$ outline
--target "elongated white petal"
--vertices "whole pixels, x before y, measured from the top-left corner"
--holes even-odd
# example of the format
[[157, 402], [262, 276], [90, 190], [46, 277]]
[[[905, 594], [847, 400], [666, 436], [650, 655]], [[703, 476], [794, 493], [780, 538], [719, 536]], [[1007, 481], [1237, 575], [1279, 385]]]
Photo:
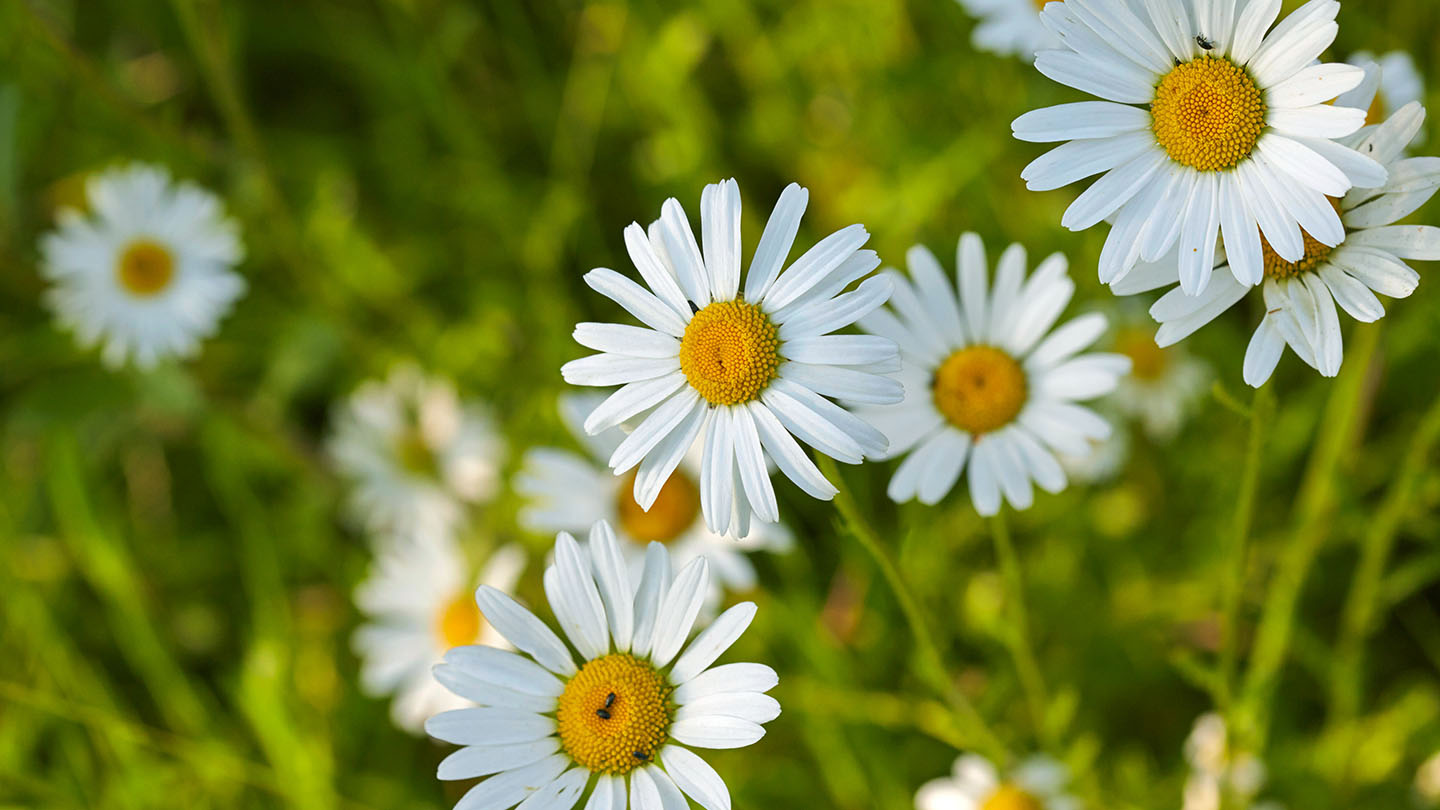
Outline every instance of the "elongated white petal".
[[729, 608], [707, 628], [700, 633], [676, 661], [670, 675], [671, 683], [680, 685], [697, 676], [708, 667], [743, 634], [753, 619], [757, 609], [754, 603], [744, 602]]
[[540, 664], [550, 671], [563, 676], [571, 676], [577, 671], [569, 651], [556, 635], [528, 610], [523, 607], [511, 597], [491, 587], [482, 585], [476, 592], [476, 600], [485, 619], [517, 649], [530, 655]]
[[683, 792], [706, 810], [731, 810], [731, 797], [723, 778], [702, 758], [685, 748], [675, 745], [668, 745], [660, 751], [659, 761], [669, 775]]

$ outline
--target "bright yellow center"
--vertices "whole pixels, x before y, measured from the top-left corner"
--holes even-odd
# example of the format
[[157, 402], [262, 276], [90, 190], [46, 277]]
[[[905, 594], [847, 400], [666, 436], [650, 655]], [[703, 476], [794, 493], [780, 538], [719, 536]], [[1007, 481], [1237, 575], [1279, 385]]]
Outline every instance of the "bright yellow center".
[[[1288, 262], [1277, 254], [1262, 234], [1262, 258], [1265, 277], [1278, 280], [1296, 278], [1308, 272], [1314, 271], [1331, 253], [1335, 249], [1320, 242], [1302, 229], [1301, 233], [1304, 245], [1304, 254], [1298, 262]], [[1338, 201], [1330, 197], [1330, 204], [1338, 210]]]
[[666, 740], [673, 712], [669, 700], [672, 689], [652, 665], [628, 654], [612, 654], [587, 662], [568, 683], [558, 700], [557, 719], [559, 735], [563, 749], [570, 758], [593, 773], [626, 774], [654, 759], [656, 753]]
[[955, 427], [973, 434], [983, 434], [1007, 425], [1018, 415], [1026, 400], [1027, 382], [1023, 369], [1008, 353], [990, 346], [976, 345], [955, 351], [937, 370], [933, 386], [933, 397], [936, 407]]
[[655, 542], [668, 543], [676, 539], [695, 523], [700, 507], [698, 488], [688, 475], [677, 470], [664, 484], [648, 512], [638, 505], [633, 497], [635, 473], [631, 473], [623, 482], [617, 494], [617, 514], [619, 523], [625, 534], [640, 544]]
[[116, 271], [121, 285], [133, 295], [144, 297], [155, 295], [166, 288], [174, 276], [174, 259], [170, 251], [160, 243], [147, 239], [139, 239], [130, 243], [121, 254]]
[[714, 406], [742, 404], [756, 399], [775, 377], [779, 361], [779, 345], [777, 329], [759, 307], [737, 299], [732, 301], [712, 303], [694, 314], [683, 335], [679, 355], [681, 368], [693, 388]]
[[1041, 802], [1033, 796], [1017, 787], [1008, 784], [1001, 786], [982, 803], [979, 810], [1044, 810]]
[[[1043, 10], [1047, 3], [1053, 0], [1032, 0], [1037, 9]], [[1054, 0], [1058, 2], [1060, 0]]]
[[1136, 330], [1128, 330], [1120, 333], [1116, 340], [1116, 351], [1130, 358], [1132, 365], [1131, 375], [1135, 378], [1144, 381], [1154, 381], [1163, 377], [1169, 365], [1169, 351], [1156, 345], [1155, 340], [1149, 334]]
[[1368, 109], [1365, 124], [1367, 126], [1378, 124], [1384, 121], [1385, 105], [1384, 100], [1380, 92], [1377, 91], [1372, 103]]
[[445, 606], [441, 612], [437, 624], [437, 631], [446, 648], [477, 643], [481, 628], [482, 618], [476, 602], [469, 593], [462, 592]]
[[1160, 81], [1151, 105], [1152, 127], [1158, 142], [1174, 161], [1201, 171], [1215, 171], [1233, 168], [1250, 155], [1265, 127], [1267, 109], [1262, 92], [1244, 70], [1227, 59], [1207, 55], [1176, 66]]

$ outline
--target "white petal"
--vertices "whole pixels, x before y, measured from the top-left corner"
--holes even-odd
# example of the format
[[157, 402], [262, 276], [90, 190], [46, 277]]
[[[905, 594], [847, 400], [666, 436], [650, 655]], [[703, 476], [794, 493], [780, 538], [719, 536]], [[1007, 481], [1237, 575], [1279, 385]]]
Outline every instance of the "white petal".
[[1059, 105], [1035, 110], [1022, 115], [1012, 123], [1013, 134], [1019, 140], [1031, 142], [1056, 142], [1073, 140], [1105, 138], [1146, 129], [1151, 126], [1151, 117], [1145, 110], [1128, 105], [1101, 101], [1091, 101]]
[[517, 649], [528, 654], [548, 670], [562, 676], [571, 676], [577, 671], [569, 651], [556, 635], [528, 610], [523, 607], [511, 597], [491, 587], [482, 585], [477, 589], [476, 600], [485, 619]]
[[584, 792], [590, 777], [590, 771], [577, 767], [566, 772], [539, 791], [532, 794], [518, 806], [516, 810], [571, 810]]
[[766, 312], [772, 313], [797, 299], [835, 270], [868, 240], [869, 234], [862, 225], [849, 226], [827, 236], [805, 253], [780, 275], [764, 298], [762, 305]]
[[772, 697], [761, 693], [729, 692], [695, 700], [678, 708], [675, 720], [698, 719], [708, 717], [730, 717], [742, 719], [761, 724], [769, 722], [779, 716], [781, 712], [780, 704]]
[[591, 411], [584, 421], [584, 430], [592, 436], [614, 427], [658, 404], [685, 385], [686, 379], [682, 372], [676, 372], [656, 379], [628, 384], [617, 390]]
[[621, 443], [609, 460], [609, 464], [617, 474], [625, 472], [637, 465], [652, 449], [673, 432], [687, 425], [699, 412], [702, 416], [706, 404], [693, 388], [685, 388], [657, 407]]
[[704, 262], [710, 275], [711, 291], [716, 301], [733, 301], [739, 288], [741, 240], [740, 220], [741, 216], [741, 199], [736, 181], [731, 179], [706, 187], [702, 193], [701, 212]]
[[729, 608], [707, 628], [698, 635], [676, 662], [670, 674], [671, 684], [683, 684], [697, 676], [708, 667], [744, 633], [753, 619], [757, 609], [754, 603], [744, 602]]
[[563, 630], [584, 658], [593, 659], [608, 654], [610, 645], [606, 615], [599, 593], [589, 569], [589, 562], [579, 545], [568, 533], [560, 532], [554, 548], [557, 592], [552, 593], [546, 588], [549, 599]]
[[677, 686], [672, 698], [677, 705], [683, 705], [716, 694], [730, 692], [766, 692], [778, 685], [778, 675], [768, 666], [756, 663], [733, 663], [714, 667]]
[[605, 520], [595, 523], [589, 535], [589, 549], [597, 587], [603, 602], [611, 634], [618, 652], [629, 651], [634, 633], [634, 596], [631, 588], [625, 559], [613, 530]]
[[754, 420], [759, 437], [766, 452], [782, 473], [808, 494], [820, 500], [830, 500], [838, 491], [823, 475], [771, 410], [762, 402], [752, 402], [747, 405]]
[[1091, 176], [1107, 171], [1132, 160], [1149, 150], [1155, 149], [1154, 135], [1148, 132], [1139, 132], [1097, 140], [1072, 141], [1055, 148], [1030, 163], [1021, 173], [1031, 191], [1045, 191], [1057, 189]]
[[676, 337], [682, 336], [687, 322], [655, 296], [630, 279], [608, 268], [597, 268], [584, 275], [585, 283], [596, 291], [616, 302], [632, 315], [651, 328]]
[[746, 747], [761, 739], [766, 731], [762, 726], [753, 722], [737, 718], [718, 716], [708, 716], [675, 721], [670, 728], [670, 736], [678, 742], [693, 747], [713, 749], [726, 749]]
[[440, 763], [437, 770], [437, 778], [444, 781], [470, 779], [523, 767], [550, 756], [559, 750], [560, 738], [552, 736], [526, 743], [483, 746], [467, 746], [454, 751]]
[[524, 767], [504, 772], [486, 779], [473, 787], [455, 804], [455, 810], [507, 810], [532, 794], [546, 787], [571, 764], [569, 757], [562, 754], [561, 753]]
[[1349, 64], [1332, 63], [1312, 65], [1267, 90], [1266, 97], [1267, 104], [1272, 107], [1296, 108], [1308, 106], [1328, 101], [1357, 86], [1364, 80], [1365, 70]]
[[732, 440], [736, 456], [736, 470], [743, 486], [745, 496], [751, 508], [760, 520], [772, 523], [778, 521], [778, 507], [754, 419], [749, 410], [745, 408], [732, 409]]
[[446, 663], [470, 673], [480, 680], [527, 694], [551, 698], [557, 697], [563, 692], [564, 684], [552, 674], [535, 662], [509, 651], [481, 645], [464, 645], [450, 648], [445, 654], [444, 659]]
[[702, 309], [711, 301], [710, 279], [684, 209], [676, 199], [670, 198], [662, 205], [661, 232], [667, 254], [675, 269], [678, 282], [687, 299]]
[[702, 556], [691, 561], [679, 574], [669, 588], [659, 605], [655, 620], [654, 640], [650, 650], [651, 662], [657, 667], [663, 668], [672, 660], [688, 636], [705, 598], [708, 584], [708, 561]]
[[771, 214], [756, 250], [747, 277], [745, 287], [745, 297], [747, 301], [755, 302], [763, 300], [787, 259], [808, 201], [808, 190], [792, 182], [782, 192]]
[[431, 736], [444, 741], [461, 745], [504, 745], [529, 743], [555, 734], [556, 726], [554, 718], [517, 710], [495, 707], [477, 707], [442, 712], [427, 719], [424, 730]]
[[670, 567], [669, 556], [663, 544], [653, 542], [647, 547], [641, 580], [635, 596], [636, 628], [633, 641], [633, 652], [638, 656], [645, 656], [650, 652], [655, 634], [657, 620], [661, 603], [670, 586]]
[[731, 798], [725, 782], [713, 768], [700, 757], [687, 749], [674, 745], [667, 745], [661, 750], [659, 759], [660, 763], [679, 788], [687, 795], [706, 810], [731, 810]]
[[655, 249], [645, 230], [637, 223], [633, 223], [624, 229], [624, 237], [628, 253], [646, 283], [659, 299], [671, 308], [681, 320], [688, 322], [691, 312], [685, 296], [668, 266]]
[[1252, 337], [1245, 354], [1243, 366], [1243, 378], [1248, 385], [1258, 388], [1270, 378], [1284, 350], [1285, 340], [1276, 326], [1275, 319], [1267, 314], [1262, 320]]
[[733, 485], [734, 444], [731, 434], [732, 416], [730, 407], [720, 407], [715, 409], [706, 433], [701, 465], [700, 491], [702, 512], [707, 526], [718, 535], [728, 531], [732, 512], [734, 494]]

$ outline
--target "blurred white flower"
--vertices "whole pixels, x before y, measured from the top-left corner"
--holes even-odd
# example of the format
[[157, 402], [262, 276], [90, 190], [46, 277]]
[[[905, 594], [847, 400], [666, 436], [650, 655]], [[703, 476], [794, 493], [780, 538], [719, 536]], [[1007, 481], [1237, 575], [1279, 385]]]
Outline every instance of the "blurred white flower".
[[1417, 770], [1414, 781], [1415, 792], [1423, 802], [1430, 806], [1440, 805], [1440, 752], [1437, 752], [1424, 761]]
[[[1088, 450], [1082, 454], [1062, 453], [1056, 455], [1071, 483], [1093, 485], [1106, 483], [1116, 478], [1122, 471], [1129, 460], [1132, 447], [1131, 433], [1122, 426], [1112, 431], [1108, 437], [1087, 441]], [[1101, 416], [1109, 421], [1116, 421], [1111, 414], [1102, 412]]]
[[[1378, 57], [1368, 52], [1360, 52], [1351, 56], [1346, 62], [1366, 69], [1366, 79], [1360, 86], [1340, 96], [1334, 101], [1338, 105], [1367, 110], [1367, 124], [1379, 124], [1412, 102], [1424, 103], [1425, 97], [1425, 82], [1411, 55], [1403, 51], [1393, 51]], [[1413, 147], [1424, 141], [1425, 133], [1423, 127], [1409, 143]]]
[[165, 168], [134, 164], [93, 175], [86, 184], [87, 212], [63, 208], [58, 215], [58, 230], [43, 237], [41, 275], [52, 284], [45, 297], [62, 326], [75, 334], [82, 347], [102, 346], [102, 360], [113, 368], [129, 362], [149, 368], [164, 356], [191, 357], [247, 288], [244, 279], [232, 270], [245, 255], [236, 223], [225, 216], [220, 199], [190, 182], [175, 183]]
[[1046, 0], [959, 0], [960, 4], [978, 20], [972, 35], [972, 44], [979, 50], [1006, 56], [1013, 55], [1032, 62], [1038, 50], [1059, 47], [1060, 41], [1042, 22], [1039, 12]]
[[1003, 777], [990, 761], [980, 755], [968, 754], [957, 758], [950, 777], [935, 779], [922, 786], [915, 796], [916, 810], [1078, 810], [1080, 802], [1065, 793], [1068, 774], [1064, 766], [1048, 756], [1038, 755], [1029, 757]]
[[1204, 393], [1210, 375], [1208, 365], [1190, 354], [1181, 347], [1159, 347], [1148, 330], [1126, 329], [1118, 331], [1113, 350], [1130, 358], [1132, 372], [1121, 379], [1109, 401], [1121, 415], [1139, 422], [1149, 437], [1158, 441], [1167, 441], [1177, 434], [1191, 408]]
[[1263, 763], [1249, 752], [1236, 751], [1231, 747], [1225, 722], [1219, 714], [1207, 713], [1196, 720], [1183, 749], [1191, 772], [1185, 785], [1182, 810], [1218, 810], [1222, 807], [1248, 808], [1265, 783], [1266, 775]]

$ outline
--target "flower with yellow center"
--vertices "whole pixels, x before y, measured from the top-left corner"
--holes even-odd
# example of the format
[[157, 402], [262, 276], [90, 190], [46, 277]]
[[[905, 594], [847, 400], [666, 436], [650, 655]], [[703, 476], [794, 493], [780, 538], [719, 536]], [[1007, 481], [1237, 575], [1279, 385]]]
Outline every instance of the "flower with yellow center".
[[1099, 261], [1099, 278], [1106, 285], [1120, 282], [1140, 264], [1159, 262], [1175, 249], [1181, 286], [1189, 296], [1201, 295], [1210, 284], [1218, 246], [1222, 245], [1232, 279], [1250, 287], [1263, 280], [1262, 235], [1284, 261], [1299, 262], [1305, 252], [1301, 228], [1332, 248], [1345, 236], [1339, 218], [1324, 198], [1344, 196], [1351, 188], [1384, 183], [1384, 170], [1376, 161], [1337, 141], [1364, 126], [1364, 111], [1327, 103], [1362, 83], [1365, 71], [1349, 65], [1315, 63], [1336, 35], [1339, 2], [1315, 0], [1270, 31], [1280, 7], [1271, 0], [1148, 0], [1139, 11], [1127, 3], [1087, 4], [1078, 10], [1069, 3], [1050, 3], [1040, 15], [1064, 44], [1037, 55], [1036, 66], [1045, 76], [1099, 98], [1037, 110], [1019, 117], [1011, 127], [1020, 141], [1064, 143], [1031, 163], [1021, 174], [1033, 191], [1051, 190], [1102, 174], [1066, 211], [1061, 224], [1078, 232], [1108, 220], [1113, 224]]
[[[1366, 78], [1359, 86], [1336, 99], [1335, 104], [1366, 110], [1366, 125], [1378, 125], [1410, 103], [1423, 103], [1426, 97], [1426, 82], [1412, 55], [1403, 51], [1393, 51], [1380, 55], [1364, 52], [1354, 54], [1345, 61], [1365, 70]], [[1408, 146], [1412, 148], [1424, 142], [1426, 133], [1423, 127], [1412, 139]]]
[[[471, 704], [446, 691], [431, 675], [431, 669], [450, 648], [478, 643], [504, 645], [504, 639], [482, 619], [471, 592], [477, 582], [466, 574], [474, 570], [449, 535], [434, 535], [417, 538], [392, 538], [379, 550], [370, 576], [355, 591], [355, 602], [366, 620], [354, 634], [353, 645], [361, 660], [360, 683], [367, 695], [391, 697], [391, 717], [398, 728], [418, 734], [425, 719], [438, 712]], [[524, 553], [517, 547], [507, 545], [488, 554], [477, 581], [493, 587], [513, 588], [524, 566]]]
[[972, 43], [976, 49], [1004, 56], [1014, 56], [1028, 61], [1033, 60], [1037, 51], [1058, 46], [1060, 41], [1044, 25], [1038, 12], [1046, 6], [1047, 0], [959, 0], [960, 4], [977, 19], [972, 35]]
[[1108, 424], [1094, 412], [1077, 403], [1107, 394], [1129, 368], [1129, 359], [1115, 354], [1081, 354], [1105, 331], [1106, 319], [1099, 314], [1083, 315], [1051, 331], [1074, 291], [1063, 255], [1050, 256], [1027, 278], [1025, 250], [1014, 244], [1000, 257], [992, 286], [982, 241], [976, 234], [964, 234], [957, 249], [958, 286], [952, 286], [935, 256], [922, 246], [913, 247], [907, 256], [910, 279], [887, 269], [895, 290], [889, 307], [861, 320], [862, 328], [897, 341], [903, 354], [900, 378], [908, 395], [899, 405], [864, 409], [861, 414], [879, 426], [889, 438], [891, 455], [905, 455], [886, 490], [893, 500], [934, 504], [947, 495], [966, 468], [971, 500], [982, 515], [996, 514], [1003, 500], [1022, 510], [1033, 503], [1033, 483], [1052, 493], [1065, 488], [1067, 479], [1055, 454], [1081, 455], [1111, 432]]
[[617, 302], [645, 326], [581, 322], [574, 331], [577, 342], [600, 353], [567, 363], [561, 373], [573, 385], [621, 387], [590, 414], [584, 427], [592, 436], [635, 418], [639, 421], [612, 453], [608, 463], [618, 475], [634, 470], [634, 501], [648, 511], [674, 470], [693, 445], [702, 448], [700, 507], [708, 528], [717, 534], [748, 535], [752, 515], [764, 524], [778, 521], [778, 507], [770, 478], [771, 463], [812, 497], [829, 500], [836, 492], [795, 439], [843, 462], [856, 463], [884, 452], [884, 436], [836, 403], [879, 404], [899, 402], [903, 391], [889, 375], [898, 367], [898, 349], [885, 337], [834, 334], [885, 303], [891, 289], [884, 278], [865, 278], [879, 263], [874, 252], [861, 249], [869, 234], [857, 224], [831, 234], [786, 266], [809, 193], [793, 183], [782, 192], [756, 249], [742, 287], [739, 190], [733, 179], [705, 187], [701, 197], [702, 250], [678, 201], [669, 199], [648, 231], [635, 222], [624, 230], [627, 250], [646, 287], [603, 267], [585, 276], [590, 287]]
[[[1403, 299], [1413, 292], [1421, 279], [1406, 261], [1440, 259], [1440, 227], [1394, 224], [1423, 206], [1440, 188], [1440, 179], [1428, 168], [1434, 159], [1405, 157], [1405, 151], [1424, 122], [1425, 110], [1414, 102], [1381, 123], [1340, 142], [1354, 156], [1367, 156], [1346, 165], [1356, 188], [1343, 195], [1319, 199], [1318, 206], [1339, 217], [1343, 227], [1339, 239], [1318, 237], [1309, 223], [1295, 229], [1294, 241], [1302, 247], [1299, 255], [1287, 255], [1267, 233], [1256, 236], [1265, 313], [1249, 344], [1242, 367], [1246, 383], [1258, 387], [1270, 378], [1286, 347], [1325, 377], [1337, 376], [1344, 357], [1339, 311], [1343, 311], [1365, 324], [1383, 317], [1385, 310], [1377, 295]], [[1217, 274], [1217, 282], [1196, 297], [1185, 293], [1179, 258], [1173, 257], [1138, 267], [1134, 275], [1111, 286], [1117, 294], [1128, 295], [1176, 285], [1151, 306], [1150, 314], [1160, 325], [1154, 340], [1163, 348], [1177, 343], [1241, 301], [1253, 289], [1228, 273]], [[1378, 183], [1367, 166], [1373, 162], [1379, 167]], [[1235, 259], [1233, 252], [1218, 265], [1220, 270]]]
[[1043, 755], [1029, 757], [1003, 776], [993, 764], [980, 755], [968, 754], [957, 759], [951, 776], [926, 783], [917, 793], [915, 803], [917, 810], [1078, 810], [1078, 801], [1064, 793], [1068, 775], [1063, 765]]
[[192, 184], [173, 181], [165, 169], [137, 164], [101, 172], [89, 178], [85, 186], [86, 212], [64, 207], [59, 213], [57, 230], [43, 237], [41, 275], [51, 284], [46, 297], [61, 326], [74, 333], [82, 347], [101, 346], [104, 363], [117, 367], [130, 362], [147, 369], [167, 357], [192, 357], [244, 292], [246, 283], [233, 269], [244, 257], [236, 223], [225, 216], [220, 199]]
[[1179, 347], [1161, 347], [1156, 344], [1153, 332], [1132, 326], [1118, 331], [1113, 350], [1131, 359], [1131, 374], [1121, 380], [1109, 401], [1118, 414], [1137, 421], [1152, 440], [1167, 441], [1177, 434], [1187, 415], [1206, 392], [1210, 375], [1208, 366]]
[[557, 537], [554, 562], [544, 575], [546, 595], [569, 644], [501, 590], [481, 586], [475, 598], [483, 614], [522, 654], [510, 653], [484, 645], [450, 649], [434, 677], [480, 707], [446, 712], [430, 718], [425, 727], [434, 737], [465, 746], [442, 762], [437, 773], [442, 780], [484, 777], [461, 801], [468, 806], [511, 807], [530, 798], [554, 810], [569, 810], [589, 788], [611, 809], [685, 806], [687, 797], [708, 808], [731, 805], [723, 779], [690, 748], [733, 748], [752, 744], [764, 736], [763, 724], [779, 715], [780, 705], [766, 694], [779, 681], [771, 667], [748, 663], [711, 666], [748, 626], [756, 611], [752, 602], [733, 606], [685, 645], [706, 593], [707, 564], [699, 558], [674, 575], [664, 545], [651, 543], [638, 584], [632, 586], [614, 532], [603, 522], [594, 525], [586, 549], [564, 532]]

